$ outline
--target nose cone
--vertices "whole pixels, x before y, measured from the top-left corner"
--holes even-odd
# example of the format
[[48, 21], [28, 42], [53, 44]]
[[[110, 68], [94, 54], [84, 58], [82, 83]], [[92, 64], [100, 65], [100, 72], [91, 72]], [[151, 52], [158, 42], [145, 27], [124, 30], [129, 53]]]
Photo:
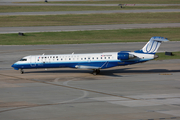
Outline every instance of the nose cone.
[[16, 70], [20, 69], [16, 67], [18, 66], [14, 63], [11, 67], [12, 67]]
[[10, 67], [14, 67], [13, 68], [15, 67], [15, 63]]

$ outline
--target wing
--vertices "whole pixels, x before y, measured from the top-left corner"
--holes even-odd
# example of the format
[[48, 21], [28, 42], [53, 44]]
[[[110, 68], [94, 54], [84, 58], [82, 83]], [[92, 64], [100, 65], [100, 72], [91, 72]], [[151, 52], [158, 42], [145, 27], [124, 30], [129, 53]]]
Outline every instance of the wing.
[[90, 64], [92, 63], [86, 64], [80, 64], [75, 66], [75, 68], [80, 69], [102, 69], [108, 65], [108, 61], [105, 62], [100, 64], [92, 64], [94, 63]]
[[101, 67], [95, 66], [91, 66], [79, 65], [74, 66], [78, 69], [101, 69]]

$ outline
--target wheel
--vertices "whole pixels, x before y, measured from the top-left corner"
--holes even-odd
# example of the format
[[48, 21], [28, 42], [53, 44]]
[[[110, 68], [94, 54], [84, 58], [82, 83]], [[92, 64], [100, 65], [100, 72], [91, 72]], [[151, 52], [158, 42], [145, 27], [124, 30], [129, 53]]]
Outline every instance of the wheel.
[[93, 71], [93, 75], [97, 75], [96, 71]]
[[97, 68], [96, 73], [99, 74], [100, 72], [99, 68], [98, 70]]
[[100, 70], [98, 69], [93, 70], [93, 73], [91, 74], [96, 75], [100, 73]]
[[24, 72], [24, 70], [22, 69], [20, 71], [22, 75]]

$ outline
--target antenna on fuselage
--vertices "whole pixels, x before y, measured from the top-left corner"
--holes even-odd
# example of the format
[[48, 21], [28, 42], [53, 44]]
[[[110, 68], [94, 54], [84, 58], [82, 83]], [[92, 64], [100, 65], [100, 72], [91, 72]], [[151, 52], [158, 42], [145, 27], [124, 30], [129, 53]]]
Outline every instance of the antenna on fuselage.
[[45, 53], [41, 54], [44, 55], [45, 55]]
[[71, 53], [74, 54], [74, 53], [75, 52]]

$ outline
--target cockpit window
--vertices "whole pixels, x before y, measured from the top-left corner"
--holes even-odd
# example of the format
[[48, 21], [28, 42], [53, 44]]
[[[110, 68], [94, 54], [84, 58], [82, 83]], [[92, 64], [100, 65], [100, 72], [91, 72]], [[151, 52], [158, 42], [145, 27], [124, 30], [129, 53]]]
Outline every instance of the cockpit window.
[[19, 61], [27, 61], [27, 59], [22, 59]]

